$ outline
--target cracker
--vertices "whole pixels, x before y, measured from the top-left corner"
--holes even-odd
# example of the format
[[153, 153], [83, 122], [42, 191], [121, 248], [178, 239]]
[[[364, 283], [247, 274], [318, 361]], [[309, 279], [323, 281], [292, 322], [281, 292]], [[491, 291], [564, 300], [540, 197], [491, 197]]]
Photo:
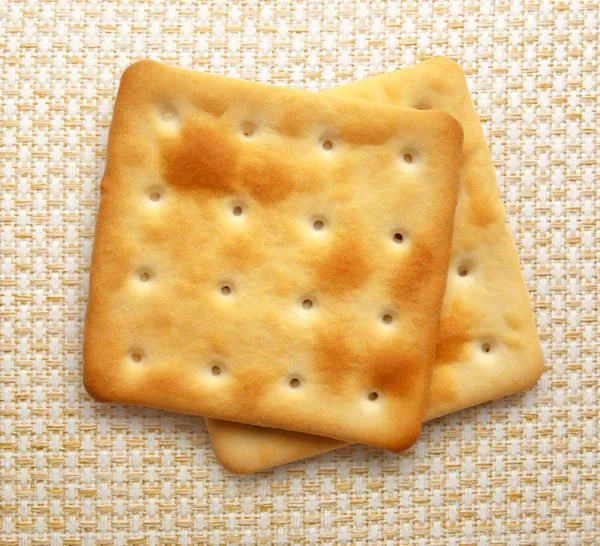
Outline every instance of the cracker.
[[84, 382], [91, 395], [100, 400], [136, 404], [359, 441], [398, 451], [411, 445], [418, 436], [433, 362], [460, 176], [462, 128], [448, 113], [397, 108], [203, 74], [146, 61], [131, 65], [122, 78], [112, 122], [92, 263], [84, 348]]
[[[471, 406], [528, 389], [535, 384], [542, 372], [543, 359], [530, 300], [521, 272], [513, 239], [505, 220], [505, 214], [495, 179], [494, 170], [481, 126], [470, 97], [463, 72], [458, 65], [449, 59], [437, 57], [415, 66], [323, 92], [330, 95], [359, 98], [405, 107], [446, 110], [461, 122], [465, 133], [462, 182], [456, 214], [447, 287], [442, 313], [436, 357], [425, 415], [428, 420]], [[324, 439], [207, 419], [208, 427], [217, 457], [224, 466], [237, 473], [253, 472], [340, 447], [345, 444], [336, 440], [327, 443]]]

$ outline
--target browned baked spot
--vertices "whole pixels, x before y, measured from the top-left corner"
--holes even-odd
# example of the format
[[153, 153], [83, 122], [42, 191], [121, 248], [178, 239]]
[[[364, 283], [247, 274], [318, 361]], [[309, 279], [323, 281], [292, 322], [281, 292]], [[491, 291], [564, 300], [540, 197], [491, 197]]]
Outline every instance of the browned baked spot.
[[445, 364], [464, 360], [468, 358], [467, 349], [467, 343], [473, 339], [473, 332], [483, 317], [483, 313], [467, 298], [456, 297], [450, 302], [445, 302], [444, 309], [440, 322], [434, 367], [440, 366]]
[[[151, 399], [153, 407], [164, 407], [164, 405], [169, 403], [174, 396], [181, 396], [173, 380], [173, 371], [164, 362], [159, 366], [153, 366], [151, 373], [144, 373], [139, 376], [137, 380], [137, 384], [135, 387], [136, 396]], [[173, 364], [175, 369], [181, 368], [176, 365], [176, 360], [168, 364]], [[191, 382], [188, 382], [188, 388], [191, 388]]]
[[494, 199], [490, 196], [479, 195], [477, 198], [469, 199], [467, 208], [468, 212], [468, 217], [471, 224], [481, 227], [486, 227], [498, 221], [501, 217], [498, 208], [494, 202]]
[[501, 220], [501, 212], [497, 204], [497, 196], [491, 192], [484, 192], [482, 188], [483, 184], [481, 178], [480, 169], [470, 168], [472, 169], [463, 169], [464, 175], [462, 179], [464, 190], [467, 196], [467, 217], [469, 224], [481, 227], [485, 227], [497, 221]]
[[276, 379], [273, 374], [268, 372], [268, 366], [263, 365], [266, 363], [261, 363], [255, 367], [248, 368], [240, 367], [235, 370], [236, 380], [231, 383], [231, 400], [235, 400], [236, 404], [240, 410], [240, 414], [244, 414], [248, 412], [256, 406], [257, 401], [264, 397], [267, 390], [271, 388]]
[[248, 191], [255, 199], [263, 203], [271, 203], [283, 200], [294, 190], [297, 173], [297, 169], [280, 155], [262, 150], [258, 150], [254, 153], [244, 156], [244, 160], [238, 164], [238, 176], [241, 187]]
[[116, 329], [108, 333], [103, 319], [103, 315], [111, 305], [100, 281], [90, 287], [90, 295], [85, 327], [85, 340], [83, 348], [83, 379], [86, 390], [93, 398], [99, 401], [109, 401], [118, 399], [122, 392], [123, 386], [120, 371], [122, 359], [122, 348], [127, 346], [126, 336], [123, 329]]
[[384, 144], [395, 133], [393, 120], [381, 118], [377, 120], [366, 121], [361, 111], [357, 110], [352, 112], [346, 112], [346, 122], [339, 132], [340, 139], [349, 144], [374, 145]]
[[357, 364], [357, 352], [348, 342], [345, 338], [344, 326], [341, 324], [338, 326], [333, 326], [320, 331], [317, 335], [315, 346], [315, 356], [314, 361], [317, 368], [312, 372], [318, 379], [323, 388], [332, 389], [339, 392], [347, 382], [348, 376]]
[[164, 177], [170, 186], [185, 191], [203, 191], [216, 195], [231, 193], [236, 187], [235, 175], [238, 162], [238, 153], [230, 137], [223, 132], [214, 127], [209, 120], [201, 124], [195, 123], [189, 123], [182, 130], [180, 136], [168, 138], [164, 140], [161, 147], [161, 155]]
[[317, 263], [314, 278], [314, 282], [320, 291], [330, 293], [338, 296], [347, 292], [361, 288], [368, 280], [374, 271], [370, 261], [366, 244], [362, 242], [357, 234], [352, 237], [344, 237], [344, 233], [339, 233], [335, 238], [327, 255]]
[[[135, 247], [126, 237], [111, 233], [105, 230], [99, 229], [96, 236], [94, 251], [99, 253], [102, 248], [102, 260], [104, 264], [104, 268], [93, 268], [91, 272], [95, 286], [108, 293], [113, 293], [121, 291], [128, 278], [133, 267], [133, 257], [135, 254]], [[110, 216], [112, 211], [108, 210], [108, 207], [100, 208], [97, 225], [105, 224], [109, 220], [104, 217]]]
[[234, 93], [230, 86], [224, 85], [219, 88], [218, 92], [210, 93], [191, 94], [191, 98], [194, 105], [197, 109], [208, 113], [216, 117], [221, 117], [230, 107], [233, 101], [235, 100]]
[[424, 390], [423, 383], [426, 379], [423, 373], [423, 369], [432, 356], [407, 345], [405, 340], [399, 337], [387, 342], [369, 353], [369, 357], [364, 363], [364, 369], [370, 371], [370, 387], [377, 389], [385, 396], [392, 396], [396, 398], [407, 399], [413, 397], [414, 393], [418, 393]]
[[241, 157], [231, 137], [218, 129], [209, 120], [202, 123], [189, 123], [183, 128], [179, 136], [165, 139], [162, 146], [162, 161], [164, 177], [170, 186], [185, 191], [202, 191], [212, 195], [232, 194], [242, 188], [246, 190], [257, 200], [263, 202], [274, 202], [284, 199], [294, 190], [296, 171], [291, 163], [279, 155], [263, 150], [256, 150]]
[[452, 404], [456, 402], [456, 395], [457, 391], [455, 379], [456, 376], [454, 367], [451, 362], [445, 363], [439, 363], [436, 358], [436, 364], [434, 367], [432, 377], [427, 396], [426, 408], [436, 408], [445, 407], [448, 403]]
[[88, 394], [95, 400], [101, 402], [109, 402], [119, 397], [119, 387], [117, 382], [110, 381], [112, 380], [105, 375], [104, 375], [96, 369], [93, 369], [93, 365], [90, 360], [84, 357], [83, 385]]
[[414, 306], [418, 305], [422, 308], [434, 308], [439, 298], [439, 291], [444, 288], [439, 278], [443, 269], [441, 259], [436, 252], [435, 248], [426, 241], [426, 237], [416, 238], [412, 240], [409, 251], [392, 273], [390, 279], [390, 289], [395, 301], [407, 302]]

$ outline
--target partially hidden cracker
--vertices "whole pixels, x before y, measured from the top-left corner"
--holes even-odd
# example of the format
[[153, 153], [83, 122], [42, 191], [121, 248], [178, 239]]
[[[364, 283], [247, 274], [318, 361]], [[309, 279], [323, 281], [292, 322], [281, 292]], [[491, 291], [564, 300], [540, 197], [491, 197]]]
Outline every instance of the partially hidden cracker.
[[[446, 293], [443, 305], [436, 356], [424, 419], [429, 420], [461, 409], [528, 389], [537, 382], [543, 368], [543, 358], [529, 297], [521, 271], [513, 239], [508, 227], [495, 178], [494, 170], [482, 128], [472, 102], [463, 71], [455, 62], [443, 57], [436, 57], [415, 66], [322, 92], [331, 96], [350, 97], [404, 107], [447, 111], [462, 123], [464, 131], [464, 142], [461, 185], [456, 213]], [[206, 419], [217, 458], [228, 469], [237, 473], [254, 472], [341, 447], [343, 442], [295, 433]], [[397, 418], [401, 422], [405, 416], [398, 413]]]
[[397, 108], [242, 81], [143, 61], [130, 66], [122, 77], [110, 132], [92, 262], [84, 347], [84, 384], [97, 400], [136, 404], [258, 425], [290, 429], [371, 444], [399, 452], [418, 438], [433, 363], [440, 310], [444, 292], [460, 172], [462, 126], [448, 113]]

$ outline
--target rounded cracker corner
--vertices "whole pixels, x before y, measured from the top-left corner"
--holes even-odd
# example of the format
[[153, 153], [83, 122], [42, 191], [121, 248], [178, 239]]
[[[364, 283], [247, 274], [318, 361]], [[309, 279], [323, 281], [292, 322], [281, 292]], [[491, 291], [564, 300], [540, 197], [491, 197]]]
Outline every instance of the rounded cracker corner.
[[91, 370], [91, 364], [88, 364], [89, 360], [84, 355], [83, 377], [83, 384], [86, 391], [93, 399], [99, 402], [108, 402], [112, 401], [107, 389], [106, 384], [99, 375]]
[[524, 378], [524, 382], [522, 391], [526, 391], [534, 387], [542, 376], [544, 369], [544, 359], [541, 347], [538, 343], [535, 351], [537, 354], [532, 355], [532, 360], [531, 358], [532, 365], [529, 367], [527, 377]]
[[[460, 144], [461, 149], [464, 141], [464, 130], [461, 122], [452, 115], [446, 111], [436, 110], [434, 114], [441, 114], [438, 118], [438, 122], [437, 126], [440, 134], [442, 134], [450, 138], [454, 141]], [[439, 123], [441, 118], [445, 118], [443, 123]]]
[[99, 382], [96, 380], [90, 380], [84, 373], [83, 384], [86, 391], [95, 401], [102, 402], [108, 402], [109, 399], [103, 391], [99, 387]]
[[[206, 427], [210, 437], [214, 454], [217, 461], [224, 469], [233, 474], [242, 476], [264, 471], [290, 462], [296, 459], [291, 459], [279, 462], [266, 457], [267, 465], [264, 457], [257, 457], [257, 452], [253, 450], [249, 447], [245, 446], [241, 436], [236, 436], [227, 430], [230, 423], [226, 421], [217, 420], [212, 418], [205, 418]], [[240, 451], [245, 451], [249, 456], [240, 456]], [[225, 429], [220, 428], [225, 424]]]
[[156, 73], [156, 69], [160, 69], [164, 66], [156, 61], [149, 59], [143, 59], [134, 62], [127, 67], [123, 72], [120, 79], [120, 88], [127, 87], [135, 83], [141, 79], [147, 78]]
[[160, 65], [160, 63], [156, 61], [149, 59], [143, 59], [132, 62], [125, 70], [122, 75], [122, 78], [135, 76], [137, 75], [146, 73], [148, 70]]
[[216, 449], [213, 443], [213, 446], [215, 457], [219, 464], [227, 471], [232, 474], [240, 476], [245, 476], [264, 469], [261, 468], [254, 468], [245, 466], [241, 461], [236, 459], [235, 457], [231, 460], [230, 460]]
[[458, 63], [458, 62], [450, 58], [443, 56], [434, 56], [424, 63], [434, 66], [442, 74], [447, 78], [451, 78], [456, 82], [466, 82], [466, 76], [463, 69]]
[[254, 460], [251, 458], [247, 458], [236, 456], [229, 458], [230, 451], [226, 449], [222, 449], [222, 446], [218, 439], [211, 436], [212, 447], [216, 459], [223, 468], [232, 474], [239, 475], [247, 475], [262, 470], [262, 467], [253, 467], [249, 465]]
[[385, 449], [393, 453], [400, 453], [408, 449], [414, 445], [420, 437], [422, 426], [422, 420], [416, 420], [410, 430], [403, 434], [401, 438], [391, 438], [386, 442]]

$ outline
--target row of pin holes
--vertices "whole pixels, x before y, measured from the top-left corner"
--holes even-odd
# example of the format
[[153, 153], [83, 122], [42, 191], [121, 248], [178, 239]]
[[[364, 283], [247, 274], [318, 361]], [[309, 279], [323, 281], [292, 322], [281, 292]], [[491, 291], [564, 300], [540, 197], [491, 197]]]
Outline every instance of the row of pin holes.
[[[255, 128], [254, 124], [247, 122], [242, 125], [242, 134], [247, 138], [251, 137], [254, 134]], [[163, 120], [169, 122], [173, 119], [175, 115], [173, 111], [167, 109], [163, 113]], [[322, 146], [325, 151], [329, 151], [333, 149], [333, 143], [331, 140], [327, 140], [322, 143]], [[409, 153], [405, 153], [403, 157], [406, 163], [412, 163], [414, 157]]]
[[[142, 360], [142, 355], [140, 352], [134, 351], [131, 356], [132, 360], [136, 363], [140, 363]], [[217, 365], [213, 365], [211, 370], [213, 375], [218, 376], [221, 374], [221, 368]], [[297, 388], [300, 384], [300, 380], [294, 377], [290, 382], [290, 387]], [[486, 353], [491, 352], [491, 345], [488, 343], [484, 343], [481, 347], [482, 351]]]
[[[151, 280], [152, 276], [149, 271], [142, 271], [139, 277], [142, 282], [148, 282]], [[307, 298], [302, 301], [302, 308], [305, 310], [311, 310], [313, 306], [313, 300]], [[232, 290], [229, 285], [225, 285], [220, 288], [221, 295], [225, 296], [229, 296], [232, 294]], [[382, 317], [382, 321], [386, 324], [391, 324], [393, 320], [392, 315], [388, 314], [384, 314]]]
[[[321, 231], [325, 226], [324, 220], [318, 219], [313, 222], [313, 229], [316, 231]], [[243, 213], [243, 208], [239, 205], [235, 205], [232, 210], [232, 214], [237, 217], [240, 217]], [[161, 198], [161, 194], [157, 191], [152, 191], [149, 195], [150, 199], [154, 202], [158, 202]], [[396, 232], [393, 236], [394, 242], [398, 244], [402, 243], [404, 239], [403, 233]]]
[[[313, 224], [313, 229], [316, 231], [321, 231], [324, 227], [324, 222], [321, 220], [315, 220]], [[235, 205], [232, 210], [232, 214], [237, 217], [241, 216], [243, 212], [243, 208], [239, 205]], [[150, 199], [155, 202], [159, 201], [161, 197], [160, 193], [156, 191], [150, 193]]]
[[[242, 126], [242, 133], [246, 138], [250, 138], [254, 134], [255, 126], [249, 123], [247, 123]], [[333, 148], [333, 142], [330, 140], [325, 140], [322, 144], [323, 150], [327, 151], [331, 151]], [[413, 160], [413, 156], [409, 153], [405, 153], [403, 156], [404, 161], [410, 164]]]
[[[299, 388], [301, 384], [300, 379], [295, 377], [289, 380], [289, 386], [294, 389]], [[213, 365], [211, 369], [212, 375], [216, 377], [221, 375], [221, 367], [217, 365]], [[379, 395], [375, 392], [371, 392], [368, 396], [369, 401], [374, 401], [378, 399]]]

